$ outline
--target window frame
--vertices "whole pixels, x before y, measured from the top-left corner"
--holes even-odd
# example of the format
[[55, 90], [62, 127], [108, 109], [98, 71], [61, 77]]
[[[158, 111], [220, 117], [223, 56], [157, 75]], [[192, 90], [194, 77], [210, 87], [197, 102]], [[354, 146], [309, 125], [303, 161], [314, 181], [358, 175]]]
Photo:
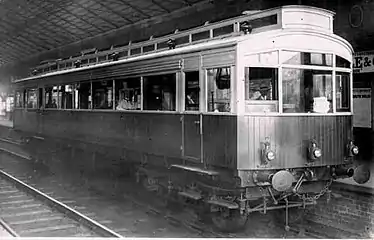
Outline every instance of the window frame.
[[[303, 116], [340, 115], [353, 115], [353, 77], [352, 60], [350, 63], [350, 68], [336, 67], [336, 62], [337, 56], [343, 58], [343, 57], [334, 52], [318, 51], [309, 51], [306, 49], [278, 48], [280, 49], [268, 49], [251, 53], [245, 56], [274, 52], [278, 52], [278, 61], [270, 64], [253, 63], [249, 63], [239, 64], [242, 68], [238, 71], [243, 71], [243, 77], [245, 74], [245, 68], [274, 68], [278, 69], [278, 112], [261, 113], [257, 113], [246, 112], [244, 107], [244, 114], [249, 115], [272, 115]], [[283, 71], [283, 68], [299, 69], [308, 70], [323, 70], [332, 72], [332, 83], [333, 93], [332, 97], [333, 101], [333, 111], [330, 113], [283, 113], [283, 79], [282, 75]], [[284, 64], [281, 63], [282, 55], [284, 51], [303, 52], [319, 53], [328, 54], [332, 54], [332, 66], [308, 65]], [[350, 111], [342, 112], [336, 111], [336, 73], [339, 72], [346, 73], [350, 74]], [[241, 84], [244, 90], [240, 93], [244, 94], [243, 97], [244, 102], [241, 104], [245, 104], [245, 82]]]
[[[204, 79], [202, 80], [204, 85], [204, 90], [202, 91], [201, 92], [203, 96], [201, 96], [202, 101], [204, 101], [204, 105], [200, 106], [200, 111], [204, 113], [205, 114], [219, 114], [230, 115], [235, 113], [237, 108], [236, 101], [237, 96], [235, 91], [236, 85], [235, 78], [236, 74], [236, 70], [235, 65], [229, 64], [220, 64], [222, 65], [218, 65], [206, 67], [203, 68], [204, 75]], [[218, 69], [219, 68], [229, 68], [230, 70], [230, 101], [229, 99], [230, 107], [230, 111], [225, 112], [221, 112], [207, 111], [209, 110], [208, 99], [209, 95], [208, 90], [208, 70], [214, 69]]]

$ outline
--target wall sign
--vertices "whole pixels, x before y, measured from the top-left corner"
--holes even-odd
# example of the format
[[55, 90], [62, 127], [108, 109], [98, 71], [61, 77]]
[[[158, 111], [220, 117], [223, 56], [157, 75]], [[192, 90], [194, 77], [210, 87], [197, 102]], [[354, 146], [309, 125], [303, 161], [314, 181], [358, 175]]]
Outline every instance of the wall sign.
[[369, 88], [354, 88], [353, 91], [353, 126], [356, 127], [367, 128], [371, 128], [371, 89]]
[[349, 22], [351, 26], [351, 27], [356, 28], [361, 26], [363, 22], [363, 20], [364, 14], [362, 6], [356, 5], [354, 5], [351, 9], [349, 13]]
[[354, 73], [365, 73], [374, 72], [374, 52], [370, 52], [372, 53], [358, 53], [354, 55], [353, 63], [353, 67]]

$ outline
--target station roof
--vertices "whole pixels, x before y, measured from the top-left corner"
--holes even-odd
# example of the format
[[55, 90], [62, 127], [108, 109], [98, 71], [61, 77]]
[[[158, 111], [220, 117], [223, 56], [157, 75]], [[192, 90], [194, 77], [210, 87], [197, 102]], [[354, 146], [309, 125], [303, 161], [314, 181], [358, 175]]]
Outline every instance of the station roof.
[[17, 62], [53, 49], [60, 47], [131, 25], [143, 20], [171, 13], [182, 8], [187, 8], [207, 0], [0, 0], [0, 65]]

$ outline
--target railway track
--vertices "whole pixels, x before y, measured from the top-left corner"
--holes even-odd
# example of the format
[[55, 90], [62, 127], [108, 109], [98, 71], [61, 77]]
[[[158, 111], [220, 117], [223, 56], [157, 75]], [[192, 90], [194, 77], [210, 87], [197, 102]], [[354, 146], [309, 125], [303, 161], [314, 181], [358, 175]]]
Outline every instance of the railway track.
[[[163, 206], [162, 201], [155, 201], [149, 202], [148, 199], [156, 200], [152, 192], [140, 191], [135, 187], [136, 191], [129, 190], [126, 194], [121, 196], [129, 200], [137, 207], [143, 209], [149, 213], [156, 215], [165, 219], [171, 224], [175, 226], [181, 226], [189, 229], [195, 232], [200, 236], [205, 237], [257, 237], [265, 237], [262, 235], [256, 234], [252, 228], [248, 228], [243, 232], [233, 234], [231, 233], [221, 233], [217, 231], [210, 225], [197, 220], [194, 215], [184, 209], [183, 211], [171, 211]], [[275, 223], [274, 225], [276, 229], [269, 229], [269, 231], [274, 231], [283, 232], [282, 237], [291, 237], [320, 238], [326, 238], [326, 236], [320, 235], [317, 233], [311, 233], [305, 230], [304, 235], [299, 235], [302, 229], [307, 227], [300, 225], [292, 226], [289, 232], [284, 232], [284, 226], [279, 223]], [[20, 145], [18, 142], [7, 139], [0, 139], [0, 142], [5, 143], [6, 147], [0, 147], [0, 151], [4, 152], [15, 157], [22, 158], [26, 160], [32, 159], [26, 154], [19, 154], [16, 147]], [[23, 180], [27, 182], [29, 180], [25, 179]], [[108, 224], [102, 223], [103, 226]], [[68, 198], [65, 202], [69, 202]], [[71, 202], [75, 202], [74, 198]], [[38, 187], [34, 184], [35, 187]]]
[[0, 215], [8, 231], [13, 235], [24, 237], [122, 237], [122, 236], [105, 227], [64, 204], [48, 196], [7, 173], [0, 170]]

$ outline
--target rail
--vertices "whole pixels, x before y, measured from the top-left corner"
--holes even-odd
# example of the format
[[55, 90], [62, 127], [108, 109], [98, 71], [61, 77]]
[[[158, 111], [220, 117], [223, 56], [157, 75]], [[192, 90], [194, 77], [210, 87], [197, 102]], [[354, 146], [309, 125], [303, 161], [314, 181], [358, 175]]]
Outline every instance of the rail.
[[121, 235], [113, 231], [99, 223], [87, 217], [66, 205], [52, 198], [38, 190], [26, 184], [14, 177], [4, 171], [0, 170], [0, 176], [13, 183], [32, 195], [37, 198], [41, 199], [49, 205], [59, 210], [60, 212], [65, 214], [78, 222], [82, 223], [82, 224], [105, 237], [124, 238]]
[[2, 219], [0, 217], [0, 224], [11, 236], [16, 237], [20, 237], [6, 222]]

